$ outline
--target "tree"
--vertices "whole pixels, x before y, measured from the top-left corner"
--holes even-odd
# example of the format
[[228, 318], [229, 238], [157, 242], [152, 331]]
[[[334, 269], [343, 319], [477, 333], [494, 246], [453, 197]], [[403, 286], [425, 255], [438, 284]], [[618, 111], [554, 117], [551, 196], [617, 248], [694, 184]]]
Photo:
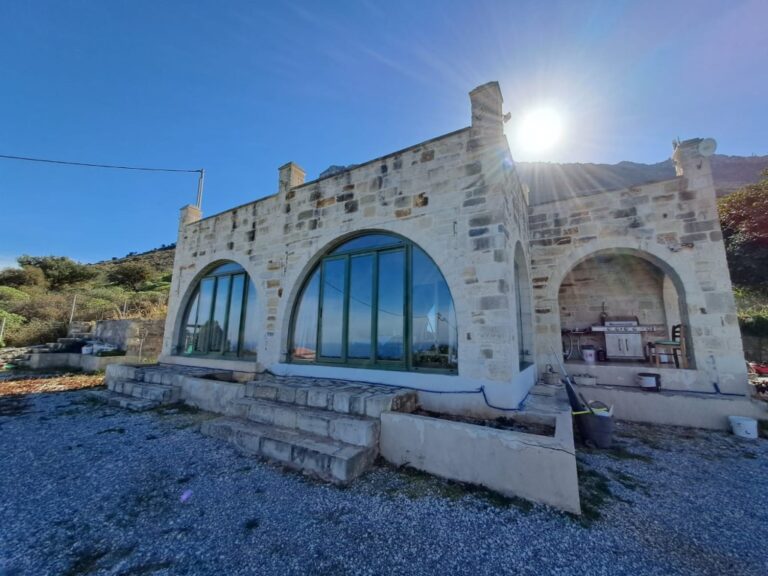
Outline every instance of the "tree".
[[13, 287], [28, 286], [41, 286], [45, 285], [45, 275], [39, 268], [32, 266], [28, 266], [23, 268], [6, 268], [0, 271], [0, 285]]
[[52, 289], [57, 289], [63, 286], [74, 284], [92, 279], [98, 274], [98, 271], [86, 265], [81, 264], [66, 257], [58, 256], [49, 256], [37, 257], [26, 255], [18, 257], [18, 262], [23, 268], [32, 267], [40, 268], [49, 284]]
[[137, 291], [141, 284], [150, 279], [153, 275], [154, 271], [148, 264], [141, 262], [126, 262], [116, 266], [106, 274], [109, 282], [129, 288], [134, 291]]
[[718, 208], [728, 260], [728, 264], [732, 279], [737, 285], [758, 287], [768, 285], [768, 168], [763, 173], [764, 179], [759, 183], [749, 185], [719, 200]]

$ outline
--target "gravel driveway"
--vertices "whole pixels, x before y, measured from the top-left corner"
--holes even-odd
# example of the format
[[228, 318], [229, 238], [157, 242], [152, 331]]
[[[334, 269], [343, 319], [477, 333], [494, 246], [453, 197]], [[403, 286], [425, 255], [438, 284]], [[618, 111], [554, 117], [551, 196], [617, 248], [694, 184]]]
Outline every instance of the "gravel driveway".
[[582, 501], [587, 513], [579, 520], [545, 507], [507, 500], [415, 473], [381, 466], [345, 490], [324, 485], [236, 453], [230, 446], [199, 435], [196, 427], [210, 414], [170, 408], [137, 415], [105, 407], [80, 391], [0, 398], [0, 575], [164, 574], [494, 574], [714, 574], [768, 575], [768, 441], [744, 442], [725, 434], [683, 429], [619, 424], [618, 448], [608, 452], [580, 452]]

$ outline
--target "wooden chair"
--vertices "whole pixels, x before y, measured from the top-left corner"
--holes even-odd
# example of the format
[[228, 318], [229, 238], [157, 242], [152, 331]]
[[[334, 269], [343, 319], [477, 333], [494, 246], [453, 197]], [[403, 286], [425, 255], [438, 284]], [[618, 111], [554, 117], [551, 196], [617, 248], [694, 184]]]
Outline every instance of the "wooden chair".
[[672, 327], [672, 338], [669, 340], [659, 340], [648, 343], [648, 348], [650, 360], [654, 361], [658, 368], [660, 364], [660, 355], [664, 354], [673, 356], [676, 368], [687, 368], [688, 366], [684, 330], [682, 324], [677, 324]]

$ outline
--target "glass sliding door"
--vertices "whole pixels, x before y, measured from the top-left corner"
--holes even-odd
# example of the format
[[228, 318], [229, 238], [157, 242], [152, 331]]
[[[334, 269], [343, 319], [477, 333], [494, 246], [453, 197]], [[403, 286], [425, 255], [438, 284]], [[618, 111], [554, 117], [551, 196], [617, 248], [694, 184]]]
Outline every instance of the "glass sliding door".
[[322, 358], [340, 359], [344, 357], [343, 350], [345, 326], [344, 319], [344, 312], [346, 296], [346, 258], [328, 260], [323, 263], [323, 273], [320, 324], [320, 353]]
[[377, 348], [376, 353], [377, 359], [384, 361], [404, 361], [405, 319], [405, 251], [401, 250], [384, 252], [379, 255], [377, 317]]
[[368, 360], [372, 358], [373, 294], [373, 277], [374, 255], [368, 254], [350, 257], [350, 287], [348, 315], [347, 357], [351, 359], [363, 359]]

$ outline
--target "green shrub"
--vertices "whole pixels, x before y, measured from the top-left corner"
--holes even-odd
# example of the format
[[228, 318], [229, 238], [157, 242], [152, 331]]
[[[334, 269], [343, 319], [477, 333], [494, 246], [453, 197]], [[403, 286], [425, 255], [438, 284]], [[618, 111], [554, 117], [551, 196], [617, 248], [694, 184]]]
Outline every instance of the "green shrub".
[[0, 347], [3, 347], [13, 339], [8, 336], [13, 334], [24, 322], [25, 318], [22, 316], [0, 309], [0, 326], [5, 320], [5, 326], [3, 335], [0, 339]]
[[47, 322], [34, 318], [29, 321], [17, 327], [10, 331], [6, 328], [6, 334], [5, 338], [6, 342], [9, 346], [26, 346], [51, 342], [55, 342], [58, 338], [66, 336], [66, 323], [60, 322]]
[[29, 294], [23, 291], [13, 287], [0, 285], [0, 307], [4, 304], [18, 302], [27, 302], [30, 298]]
[[738, 287], [734, 287], [734, 293], [737, 305], [739, 322], [742, 333], [746, 335], [761, 337], [768, 337], [768, 289]]

